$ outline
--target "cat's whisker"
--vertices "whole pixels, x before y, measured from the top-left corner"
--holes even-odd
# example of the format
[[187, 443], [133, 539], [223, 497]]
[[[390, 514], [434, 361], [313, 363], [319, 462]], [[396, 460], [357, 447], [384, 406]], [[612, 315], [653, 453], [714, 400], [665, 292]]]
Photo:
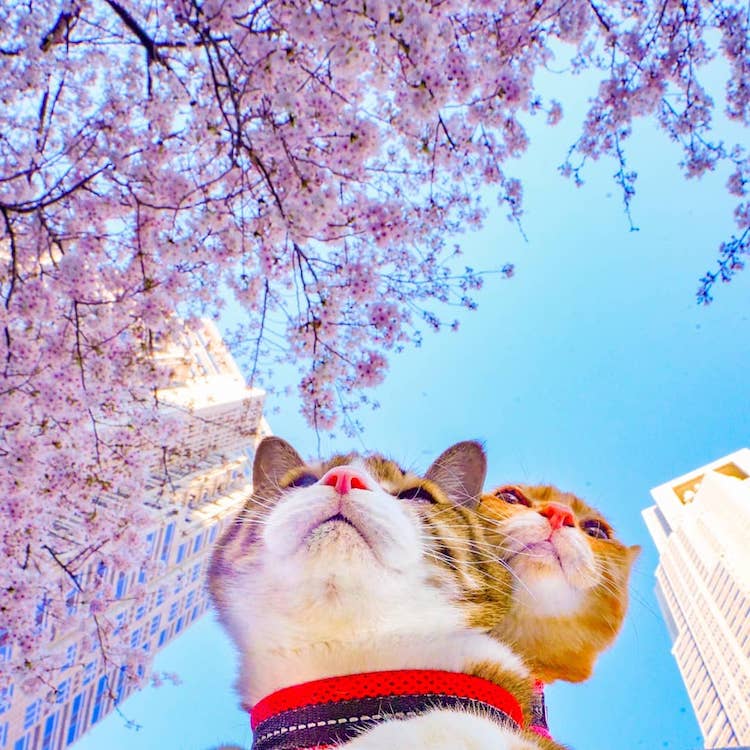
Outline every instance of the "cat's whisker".
[[[506, 554], [513, 554], [515, 549], [491, 543], [478, 540], [469, 540], [463, 537], [441, 534], [439, 539], [454, 544], [460, 548], [471, 551], [477, 551], [488, 552], [488, 560], [500, 559]], [[431, 537], [424, 537], [428, 539]]]
[[[511, 588], [508, 578], [496, 576], [489, 574], [485, 571], [481, 579], [484, 589], [488, 591], [495, 591], [503, 594], [507, 594]], [[438, 562], [442, 562], [457, 571], [466, 573], [462, 565], [456, 563], [454, 559], [438, 553], [431, 552], [427, 552], [426, 556]], [[508, 571], [511, 578], [515, 576], [512, 571]]]

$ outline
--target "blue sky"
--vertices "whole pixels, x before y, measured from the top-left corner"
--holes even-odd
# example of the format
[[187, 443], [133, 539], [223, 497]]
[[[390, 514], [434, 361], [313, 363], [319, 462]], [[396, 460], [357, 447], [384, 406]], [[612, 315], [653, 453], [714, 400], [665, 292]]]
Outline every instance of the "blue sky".
[[[476, 313], [462, 313], [459, 333], [428, 334], [422, 347], [393, 358], [390, 374], [376, 393], [381, 409], [359, 414], [366, 429], [360, 440], [322, 438], [321, 453], [364, 448], [389, 454], [421, 470], [448, 445], [465, 438], [483, 439], [489, 456], [488, 482], [551, 482], [583, 496], [606, 513], [623, 541], [645, 547], [633, 574], [631, 607], [625, 629], [612, 649], [603, 656], [591, 681], [577, 685], [555, 684], [548, 689], [549, 720], [554, 737], [578, 750], [695, 749], [703, 746], [652, 590], [657, 556], [639, 514], [650, 503], [649, 488], [750, 443], [750, 269], [716, 291], [716, 303], [705, 309], [694, 304], [697, 280], [713, 263], [718, 242], [732, 234], [731, 203], [723, 188], [727, 174], [720, 171], [699, 182], [684, 182], [676, 166], [680, 152], [649, 126], [639, 127], [628, 148], [629, 159], [639, 173], [632, 215], [640, 231], [630, 233], [610, 163], [590, 165], [585, 186], [578, 189], [555, 172], [574, 138], [581, 105], [587, 95], [586, 80], [550, 77], [542, 84], [561, 98], [569, 117], [553, 131], [531, 120], [531, 151], [510, 169], [525, 181], [525, 240], [501, 215], [494, 216], [485, 229], [462, 237], [466, 261], [476, 268], [498, 268], [509, 259], [517, 264], [516, 278], [488, 277]], [[156, 669], [179, 671], [184, 684], [143, 691], [126, 702], [124, 712], [144, 727], [137, 733], [125, 728], [120, 717], [110, 716], [76, 745], [81, 750], [206, 750], [224, 740], [250, 746], [248, 719], [239, 711], [231, 688], [236, 660], [220, 628], [207, 616], [157, 657]], [[274, 432], [292, 442], [304, 456], [317, 454], [317, 438], [302, 421], [292, 400], [270, 399], [268, 413]]]

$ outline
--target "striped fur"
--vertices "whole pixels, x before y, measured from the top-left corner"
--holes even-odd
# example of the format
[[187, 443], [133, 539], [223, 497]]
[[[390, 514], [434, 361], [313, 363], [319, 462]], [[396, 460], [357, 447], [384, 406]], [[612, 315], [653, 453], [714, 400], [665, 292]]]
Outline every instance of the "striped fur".
[[[493, 551], [475, 510], [485, 471], [484, 453], [477, 443], [460, 443], [444, 452], [421, 477], [380, 456], [337, 456], [321, 464], [306, 464], [286, 442], [271, 437], [259, 445], [254, 467], [255, 492], [242, 513], [216, 546], [209, 574], [209, 588], [221, 619], [236, 644], [241, 659], [237, 690], [248, 709], [261, 697], [289, 685], [329, 676], [386, 669], [446, 669], [489, 678], [514, 693], [528, 716], [531, 699], [530, 674], [521, 660], [497, 638], [486, 634], [510, 610], [512, 577]], [[413, 719], [385, 723], [345, 745], [351, 750], [397, 746], [422, 750], [442, 748], [489, 750], [536, 750], [560, 747], [535, 735], [502, 728], [480, 717], [438, 711]], [[316, 482], [333, 466], [354, 466], [367, 480], [369, 489], [354, 489], [341, 499], [332, 488]], [[420, 488], [432, 501], [398, 498], [398, 494]], [[342, 503], [348, 522], [329, 521]]]

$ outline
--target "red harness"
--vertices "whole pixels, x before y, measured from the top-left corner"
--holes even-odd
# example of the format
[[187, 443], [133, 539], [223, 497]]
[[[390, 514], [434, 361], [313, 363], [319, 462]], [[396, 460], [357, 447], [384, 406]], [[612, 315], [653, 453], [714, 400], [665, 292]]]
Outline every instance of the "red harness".
[[547, 723], [546, 705], [544, 695], [544, 683], [540, 680], [535, 680], [534, 685], [534, 692], [531, 709], [531, 719], [529, 729], [539, 735], [552, 740]]
[[525, 725], [520, 705], [512, 694], [490, 681], [460, 673], [437, 670], [392, 670], [333, 677], [284, 688], [261, 699], [250, 711], [254, 750], [317, 750], [334, 746], [353, 738], [375, 724], [395, 718], [408, 718], [439, 707], [478, 711], [500, 724], [522, 729]]

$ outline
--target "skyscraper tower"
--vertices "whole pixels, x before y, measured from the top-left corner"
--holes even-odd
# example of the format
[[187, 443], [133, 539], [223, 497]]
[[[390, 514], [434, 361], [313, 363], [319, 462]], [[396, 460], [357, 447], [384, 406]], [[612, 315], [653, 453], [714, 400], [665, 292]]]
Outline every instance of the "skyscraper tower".
[[742, 449], [650, 490], [656, 504], [643, 511], [643, 517], [659, 552], [660, 560], [656, 570], [656, 594], [672, 640], [672, 649], [703, 735], [706, 748], [738, 748], [750, 746], [750, 450]]
[[[151, 562], [149, 571], [114, 563], [83, 572], [83, 577], [105, 576], [115, 595], [100, 616], [150, 663], [156, 652], [196, 620], [209, 607], [203, 583], [212, 543], [235, 516], [251, 493], [251, 467], [256, 444], [269, 430], [262, 414], [265, 392], [248, 387], [214, 324], [207, 320], [184, 333], [180, 340], [157, 343], [154, 357], [171, 370], [169, 386], [159, 391], [160, 410], [173, 421], [178, 443], [162, 463], [156, 462], [143, 501], [151, 520], [142, 530]], [[49, 649], [65, 655], [65, 668], [57, 675], [51, 700], [25, 694], [18, 683], [0, 691], [0, 750], [61, 750], [73, 744], [85, 731], [117, 707], [135, 688], [135, 683], [127, 679], [126, 668], [106, 656], [90, 633], [56, 632]], [[125, 500], [115, 493], [104, 493], [100, 502], [102, 509], [117, 513]], [[0, 647], [0, 668], [13, 657], [7, 646]], [[70, 533], [75, 533], [74, 520], [61, 517], [58, 522]], [[75, 590], [71, 591], [70, 608], [78, 607]], [[133, 594], [138, 584], [143, 584], [137, 596]]]

